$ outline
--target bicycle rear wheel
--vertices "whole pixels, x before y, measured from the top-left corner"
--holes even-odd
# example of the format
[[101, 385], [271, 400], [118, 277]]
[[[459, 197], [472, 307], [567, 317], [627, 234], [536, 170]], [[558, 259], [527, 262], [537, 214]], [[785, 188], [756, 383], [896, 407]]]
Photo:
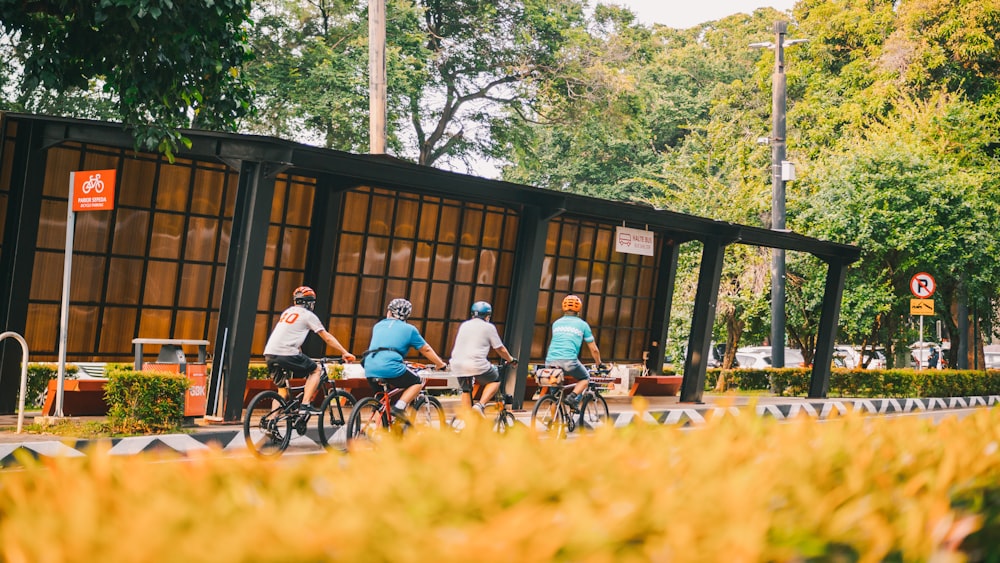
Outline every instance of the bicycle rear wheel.
[[539, 398], [532, 411], [531, 420], [531, 428], [538, 432], [543, 432], [558, 438], [566, 437], [568, 430], [568, 425], [565, 416], [564, 409], [558, 400], [552, 395], [547, 394]]
[[582, 398], [580, 406], [579, 428], [591, 430], [608, 423], [610, 416], [609, 408], [605, 400], [601, 395], [595, 393], [586, 395]]
[[345, 426], [352, 410], [357, 401], [350, 393], [340, 390], [332, 390], [322, 402], [318, 423], [319, 438], [322, 445], [327, 448], [337, 432]]
[[413, 423], [420, 426], [430, 427], [436, 429], [441, 429], [447, 427], [446, 415], [443, 407], [439, 400], [433, 396], [427, 395], [415, 402], [415, 413]]
[[358, 443], [375, 443], [388, 434], [388, 418], [379, 401], [371, 397], [366, 397], [355, 405], [347, 422], [346, 441], [348, 446], [353, 447]]
[[513, 413], [503, 408], [496, 416], [493, 422], [493, 426], [492, 427], [494, 431], [500, 434], [505, 434], [515, 425], [515, 418]]
[[[256, 456], [264, 458], [279, 456], [289, 445], [292, 429], [292, 417], [286, 410], [286, 401], [281, 395], [274, 391], [264, 391], [255, 396], [248, 405], [243, 422], [244, 437], [247, 446]], [[258, 409], [265, 411], [255, 423], [251, 420]]]

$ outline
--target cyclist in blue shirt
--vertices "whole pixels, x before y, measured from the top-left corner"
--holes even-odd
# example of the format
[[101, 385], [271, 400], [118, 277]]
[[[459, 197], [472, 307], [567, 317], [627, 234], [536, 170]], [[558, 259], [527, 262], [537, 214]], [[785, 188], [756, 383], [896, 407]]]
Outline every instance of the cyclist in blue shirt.
[[385, 380], [391, 388], [404, 390], [393, 407], [393, 415], [406, 418], [405, 412], [409, 405], [419, 394], [423, 384], [419, 376], [406, 366], [404, 359], [411, 349], [415, 349], [434, 364], [439, 369], [444, 369], [447, 365], [423, 338], [416, 327], [406, 322], [412, 311], [412, 304], [406, 299], [396, 298], [388, 304], [386, 318], [378, 322], [373, 328], [369, 349], [362, 355], [362, 364], [370, 384], [378, 392], [382, 388], [371, 380], [376, 378]]
[[548, 347], [545, 363], [562, 369], [564, 374], [576, 378], [577, 382], [572, 391], [565, 400], [571, 407], [576, 408], [579, 401], [579, 395], [588, 387], [589, 372], [579, 359], [582, 344], [586, 342], [592, 357], [598, 365], [602, 364], [599, 350], [590, 327], [587, 322], [578, 316], [582, 308], [582, 300], [575, 295], [569, 295], [562, 300], [563, 316], [555, 321], [552, 326], [552, 336]]

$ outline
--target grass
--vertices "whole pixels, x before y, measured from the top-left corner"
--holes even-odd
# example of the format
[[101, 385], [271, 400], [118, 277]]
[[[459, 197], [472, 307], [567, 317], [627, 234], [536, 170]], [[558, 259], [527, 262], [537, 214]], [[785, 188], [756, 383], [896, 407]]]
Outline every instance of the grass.
[[[102, 419], [75, 419], [70, 417], [52, 421], [48, 423], [25, 423], [22, 428], [22, 435], [35, 435], [58, 436], [67, 438], [88, 439], [115, 438], [146, 434], [132, 434], [113, 431], [109, 423]], [[12, 434], [16, 432], [16, 425], [1, 425], [0, 434]], [[176, 428], [169, 433], [190, 433], [190, 429]], [[30, 420], [36, 413], [27, 413], [26, 418]]]

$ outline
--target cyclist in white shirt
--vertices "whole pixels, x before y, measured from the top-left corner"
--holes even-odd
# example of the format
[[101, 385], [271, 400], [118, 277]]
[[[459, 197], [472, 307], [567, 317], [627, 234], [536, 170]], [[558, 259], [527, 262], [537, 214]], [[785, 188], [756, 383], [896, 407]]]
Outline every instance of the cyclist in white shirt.
[[323, 339], [326, 344], [340, 352], [345, 361], [352, 362], [357, 359], [333, 335], [326, 331], [321, 321], [313, 312], [316, 300], [316, 293], [310, 287], [302, 286], [293, 291], [293, 305], [282, 313], [265, 346], [264, 355], [272, 378], [279, 387], [279, 393], [285, 394], [287, 381], [281, 376], [283, 370], [287, 370], [297, 377], [307, 377], [303, 394], [301, 411], [320, 412], [310, 404], [319, 384], [321, 366], [301, 352], [301, 346], [310, 331], [314, 332]]
[[[499, 374], [496, 366], [489, 362], [488, 357], [491, 349], [495, 349], [500, 356], [513, 365], [518, 361], [509, 353], [498, 334], [496, 326], [489, 322], [493, 309], [487, 301], [477, 301], [471, 307], [472, 317], [460, 325], [450, 360], [451, 372], [458, 377], [463, 392], [462, 399], [464, 404], [471, 407], [482, 415], [484, 411], [484, 404], [488, 403], [499, 388]], [[479, 402], [472, 406], [472, 393], [474, 380], [483, 387]]]

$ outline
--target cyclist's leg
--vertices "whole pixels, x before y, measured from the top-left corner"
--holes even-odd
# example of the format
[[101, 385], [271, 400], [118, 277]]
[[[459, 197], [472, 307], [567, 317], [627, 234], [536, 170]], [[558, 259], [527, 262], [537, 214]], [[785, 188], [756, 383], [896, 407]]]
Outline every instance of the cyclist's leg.
[[400, 410], [405, 410], [419, 394], [423, 386], [423, 380], [411, 370], [407, 369], [403, 374], [397, 377], [384, 380], [392, 387], [402, 391], [394, 407]]
[[461, 376], [457, 378], [462, 391], [461, 398], [461, 404], [467, 408], [471, 408], [473, 403], [473, 386], [474, 378], [471, 376]]
[[576, 378], [577, 382], [569, 395], [566, 399], [572, 404], [579, 395], [585, 391], [588, 385], [589, 373], [585, 366], [577, 359], [571, 360], [562, 360], [552, 363], [557, 367], [561, 368], [564, 374]]
[[484, 405], [488, 404], [496, 393], [500, 386], [500, 379], [498, 370], [495, 366], [491, 366], [489, 370], [477, 376], [476, 379], [482, 387], [482, 391], [479, 402]]

